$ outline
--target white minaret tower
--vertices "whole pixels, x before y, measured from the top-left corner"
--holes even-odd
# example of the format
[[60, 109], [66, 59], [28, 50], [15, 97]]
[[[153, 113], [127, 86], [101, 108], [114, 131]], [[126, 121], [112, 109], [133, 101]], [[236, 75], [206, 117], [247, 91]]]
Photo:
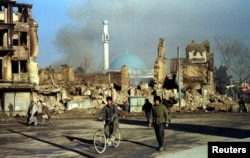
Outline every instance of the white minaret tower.
[[104, 70], [108, 70], [109, 68], [109, 47], [108, 43], [109, 41], [108, 26], [108, 22], [109, 21], [105, 20], [103, 22], [103, 30], [102, 39], [104, 54]]

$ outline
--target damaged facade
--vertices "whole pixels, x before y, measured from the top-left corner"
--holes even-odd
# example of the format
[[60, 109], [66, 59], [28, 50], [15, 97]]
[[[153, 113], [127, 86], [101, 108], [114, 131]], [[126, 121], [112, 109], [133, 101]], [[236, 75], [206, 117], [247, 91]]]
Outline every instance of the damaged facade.
[[[201, 90], [205, 86], [209, 86], [213, 93], [214, 91], [214, 61], [213, 54], [210, 50], [210, 44], [208, 40], [204, 40], [202, 44], [196, 44], [195, 41], [192, 41], [191, 44], [187, 45], [185, 52], [186, 52], [186, 58], [181, 58], [180, 61], [180, 78], [182, 79], [181, 84], [182, 88], [186, 90]], [[170, 69], [170, 73], [178, 75], [178, 60], [176, 57], [175, 59], [171, 59], [170, 64], [171, 65]]]
[[162, 87], [163, 84], [167, 75], [167, 67], [165, 53], [166, 55], [165, 50], [165, 40], [164, 38], [160, 38], [159, 40], [158, 49], [158, 55], [156, 60], [154, 64], [153, 71], [154, 71], [153, 75], [154, 79], [153, 77], [155, 83], [161, 87]]
[[39, 84], [38, 70], [38, 66], [35, 60], [38, 54], [38, 44], [37, 31], [38, 25], [36, 21], [32, 18], [32, 5], [28, 4], [23, 4], [18, 3], [14, 0], [0, 0], [0, 68], [0, 87], [1, 107], [3, 111], [21, 111], [27, 108], [33, 95], [32, 90], [35, 86]]

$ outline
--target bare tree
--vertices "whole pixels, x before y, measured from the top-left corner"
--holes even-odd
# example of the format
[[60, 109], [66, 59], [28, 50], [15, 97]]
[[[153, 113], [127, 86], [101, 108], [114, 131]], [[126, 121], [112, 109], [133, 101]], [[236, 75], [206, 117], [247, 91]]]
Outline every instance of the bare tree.
[[228, 68], [230, 75], [235, 79], [233, 80], [240, 83], [248, 81], [249, 83], [250, 71], [249, 72], [250, 64], [250, 50], [243, 42], [235, 40], [228, 40], [215, 38], [215, 40], [216, 46], [221, 55], [222, 59], [222, 63]]
[[85, 59], [84, 57], [80, 63], [80, 66], [76, 68], [76, 73], [80, 74], [91, 73], [96, 72], [94, 71], [99, 71], [101, 70], [100, 66], [97, 66], [95, 62], [94, 64], [94, 59], [93, 61], [92, 57], [86, 56]]

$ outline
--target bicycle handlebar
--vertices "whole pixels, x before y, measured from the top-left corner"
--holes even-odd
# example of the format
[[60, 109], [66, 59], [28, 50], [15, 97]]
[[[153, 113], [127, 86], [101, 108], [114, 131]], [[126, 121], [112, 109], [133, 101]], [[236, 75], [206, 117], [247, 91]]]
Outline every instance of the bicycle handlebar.
[[111, 116], [113, 117], [106, 119], [108, 120], [105, 120], [101, 117], [98, 118], [98, 120], [103, 121], [105, 125], [105, 122], [107, 124], [111, 124], [114, 120], [114, 116]]

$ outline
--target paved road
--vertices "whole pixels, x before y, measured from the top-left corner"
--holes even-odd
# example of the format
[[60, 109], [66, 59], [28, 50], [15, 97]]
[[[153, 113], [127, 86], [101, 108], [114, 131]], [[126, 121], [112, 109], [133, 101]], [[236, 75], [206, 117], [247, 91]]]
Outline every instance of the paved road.
[[[177, 154], [179, 152], [202, 146], [206, 146], [208, 141], [219, 141], [230, 140], [232, 139], [242, 141], [242, 140], [250, 137], [250, 113], [209, 113], [183, 114], [177, 113], [172, 115], [172, 122], [169, 128], [165, 132], [165, 150], [161, 152], [156, 150], [157, 144], [153, 129], [149, 129], [146, 125], [144, 116], [131, 117], [120, 120], [120, 124], [122, 139], [120, 146], [118, 148], [110, 147], [102, 154], [95, 153], [93, 146], [93, 138], [94, 132], [102, 126], [102, 123], [92, 118], [86, 119], [53, 119], [57, 127], [50, 127], [47, 121], [47, 126], [28, 127], [22, 123], [26, 119], [21, 119], [11, 122], [0, 122], [0, 149], [1, 147], [0, 157], [25, 157], [29, 156], [36, 157], [73, 157], [100, 157], [105, 158], [118, 157], [122, 158], [139, 157], [164, 157]], [[200, 151], [206, 154], [204, 148]], [[191, 157], [193, 155], [186, 156], [186, 158]]]

